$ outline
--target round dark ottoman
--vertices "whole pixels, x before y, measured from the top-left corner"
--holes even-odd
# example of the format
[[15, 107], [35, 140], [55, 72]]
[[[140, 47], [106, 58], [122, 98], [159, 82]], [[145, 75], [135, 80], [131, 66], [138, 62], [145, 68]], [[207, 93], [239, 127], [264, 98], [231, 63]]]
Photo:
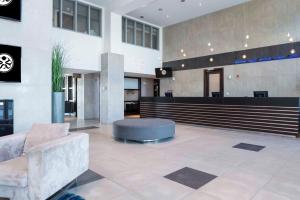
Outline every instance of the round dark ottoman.
[[113, 134], [115, 138], [115, 139], [128, 140], [140, 142], [146, 142], [157, 141], [166, 139], [174, 137], [175, 133], [175, 122], [171, 121], [171, 120], [155, 118], [147, 118], [143, 119], [128, 119], [116, 121], [113, 124]]

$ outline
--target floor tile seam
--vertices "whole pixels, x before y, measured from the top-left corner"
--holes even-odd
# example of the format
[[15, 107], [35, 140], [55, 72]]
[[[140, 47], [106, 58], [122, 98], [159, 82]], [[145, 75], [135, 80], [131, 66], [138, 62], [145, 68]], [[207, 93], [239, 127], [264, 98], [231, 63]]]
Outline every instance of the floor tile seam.
[[[276, 176], [275, 174], [277, 173], [275, 171], [273, 174], [267, 182], [254, 194], [250, 200], [253, 200], [259, 192], [263, 190], [270, 182], [271, 184], [272, 179], [273, 181]], [[278, 191], [273, 192], [275, 191], [269, 191], [276, 194], [280, 196], [283, 196], [279, 193], [276, 192]], [[286, 163], [282, 165], [282, 168], [287, 165], [287, 162], [284, 162]], [[278, 172], [282, 169], [277, 169], [279, 170], [275, 170]], [[288, 160], [287, 158], [286, 160]]]
[[[141, 200], [148, 200], [142, 196], [138, 193], [138, 190], [141, 188], [138, 188], [134, 189], [127, 186], [125, 186], [122, 184], [115, 181], [117, 180], [113, 180], [110, 178], [106, 178], [110, 181], [114, 183], [120, 187], [126, 190], [126, 192], [122, 193], [123, 194], [133, 193], [134, 194]], [[148, 183], [141, 186], [141, 187], [145, 186], [151, 183]], [[160, 178], [164, 178], [162, 177], [157, 177], [157, 179]], [[121, 196], [121, 194], [120, 195], [118, 196]]]
[[[197, 193], [205, 193], [201, 191], [201, 188], [200, 188], [198, 189], [197, 189], [183, 197], [178, 200], [185, 200], [185, 199], [190, 197], [191, 196], [192, 196]], [[204, 194], [209, 195], [207, 193]], [[210, 194], [209, 196], [211, 196]]]
[[136, 195], [141, 196], [135, 192], [135, 191], [130, 188], [119, 183], [112, 179], [110, 178], [112, 177], [107, 177], [106, 179], [106, 177], [104, 178], [111, 182], [115, 184], [119, 187], [127, 191], [122, 192], [117, 196], [116, 196], [111, 199], [116, 198], [123, 195], [123, 194], [134, 193]]
[[183, 200], [187, 198], [198, 191], [198, 190], [193, 189], [195, 190], [191, 192], [189, 192], [185, 195], [178, 199], [175, 200]]

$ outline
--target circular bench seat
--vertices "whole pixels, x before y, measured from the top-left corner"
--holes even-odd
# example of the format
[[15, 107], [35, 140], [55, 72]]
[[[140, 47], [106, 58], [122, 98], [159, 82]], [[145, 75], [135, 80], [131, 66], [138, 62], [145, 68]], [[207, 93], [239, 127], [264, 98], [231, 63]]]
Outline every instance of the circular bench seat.
[[113, 124], [113, 134], [115, 138], [115, 139], [124, 140], [128, 140], [140, 142], [144, 142], [157, 141], [166, 139], [174, 137], [175, 133], [175, 122], [170, 120], [165, 119], [153, 118], [145, 118], [143, 119], [128, 119], [116, 121]]

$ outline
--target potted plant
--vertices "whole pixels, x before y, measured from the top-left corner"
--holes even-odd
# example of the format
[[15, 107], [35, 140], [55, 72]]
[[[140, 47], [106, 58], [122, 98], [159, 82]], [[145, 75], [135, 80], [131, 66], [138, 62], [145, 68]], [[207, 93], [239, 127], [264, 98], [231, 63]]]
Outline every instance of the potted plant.
[[64, 50], [61, 45], [55, 45], [52, 51], [52, 123], [63, 123], [64, 121], [65, 105], [65, 97], [63, 89], [63, 78], [64, 78], [63, 74], [63, 70], [65, 63], [65, 55]]

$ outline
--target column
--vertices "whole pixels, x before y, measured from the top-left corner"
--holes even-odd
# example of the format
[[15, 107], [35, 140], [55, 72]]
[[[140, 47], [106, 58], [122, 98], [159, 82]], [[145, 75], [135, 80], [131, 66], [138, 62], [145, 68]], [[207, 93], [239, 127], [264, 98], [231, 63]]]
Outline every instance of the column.
[[105, 53], [101, 55], [101, 62], [100, 95], [100, 117], [101, 123], [111, 123], [117, 120], [124, 119], [124, 56], [119, 54], [111, 53]]

